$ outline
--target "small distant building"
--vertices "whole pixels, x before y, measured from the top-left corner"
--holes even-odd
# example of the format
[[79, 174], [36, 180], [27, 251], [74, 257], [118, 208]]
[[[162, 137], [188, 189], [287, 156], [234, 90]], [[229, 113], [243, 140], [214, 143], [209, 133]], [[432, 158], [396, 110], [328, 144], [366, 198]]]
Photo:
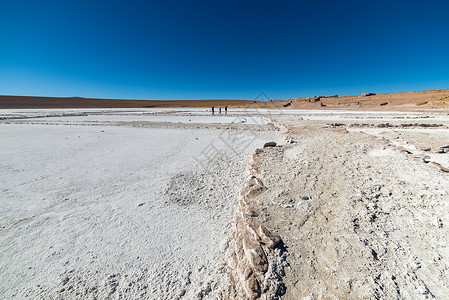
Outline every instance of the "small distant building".
[[365, 92], [367, 93], [362, 93], [362, 96], [372, 96], [377, 94], [373, 93]]

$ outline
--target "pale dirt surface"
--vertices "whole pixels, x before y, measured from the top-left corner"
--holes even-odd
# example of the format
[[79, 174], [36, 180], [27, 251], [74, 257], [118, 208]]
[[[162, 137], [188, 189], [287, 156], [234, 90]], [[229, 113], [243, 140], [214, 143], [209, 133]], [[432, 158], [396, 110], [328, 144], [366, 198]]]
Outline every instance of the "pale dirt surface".
[[[433, 151], [435, 147], [449, 144], [449, 130], [410, 128], [397, 131], [394, 127], [365, 133], [364, 129], [341, 126], [335, 127], [317, 122], [292, 122], [290, 118], [285, 116], [274, 118], [294, 143], [279, 147], [264, 149], [264, 159], [261, 168], [262, 179], [268, 191], [261, 195], [258, 215], [255, 219], [281, 236], [288, 253], [286, 275], [283, 279], [287, 288], [283, 299], [423, 299], [431, 298], [444, 299], [449, 298], [449, 250], [448, 245], [449, 173], [445, 173], [420, 159], [414, 158], [414, 153], [406, 153], [397, 149], [397, 136], [402, 137], [403, 144], [411, 150], [424, 145], [432, 148], [429, 153], [447, 166], [449, 153], [438, 154]], [[448, 124], [448, 118], [443, 123]]]
[[[224, 257], [233, 234], [238, 194], [245, 184], [251, 154], [266, 141], [276, 141], [279, 146], [262, 149], [257, 176], [266, 188], [255, 200], [253, 220], [281, 237], [282, 242], [273, 252], [282, 254], [282, 261], [269, 260], [269, 264], [282, 263], [280, 271], [283, 289], [271, 294], [261, 294], [272, 299], [447, 299], [449, 295], [449, 175], [431, 162], [449, 167], [449, 153], [439, 153], [440, 146], [449, 145], [449, 115], [444, 111], [421, 112], [383, 112], [288, 110], [239, 110], [228, 115], [248, 118], [263, 115], [266, 125], [248, 122], [209, 122], [210, 118], [203, 109], [153, 111], [166, 118], [171, 114], [181, 117], [184, 123], [162, 123], [144, 119], [137, 121], [115, 119], [117, 115], [141, 114], [150, 112], [113, 111], [114, 117], [94, 124], [74, 120], [59, 124], [51, 119], [60, 113], [40, 111], [38, 115], [47, 118], [11, 119], [19, 114], [29, 116], [36, 112], [15, 112], [0, 122], [2, 171], [0, 210], [1, 229], [0, 252], [8, 260], [0, 260], [0, 297], [5, 298], [74, 298], [122, 299], [129, 298], [166, 299], [225, 298], [229, 280]], [[213, 145], [226, 151], [208, 167], [192, 167], [192, 160], [204, 154], [203, 150], [225, 131], [227, 138]], [[234, 141], [232, 149], [223, 142], [232, 139], [233, 133], [240, 133], [241, 137], [257, 135], [250, 145], [234, 152], [244, 139]], [[208, 117], [197, 123], [187, 124], [189, 116]]]

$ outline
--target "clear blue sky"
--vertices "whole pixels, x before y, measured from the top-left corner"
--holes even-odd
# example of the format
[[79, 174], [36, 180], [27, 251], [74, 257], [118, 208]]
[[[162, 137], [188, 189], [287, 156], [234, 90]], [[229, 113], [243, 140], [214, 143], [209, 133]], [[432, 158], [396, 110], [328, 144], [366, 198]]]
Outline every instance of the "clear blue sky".
[[0, 0], [0, 94], [16, 95], [66, 96], [142, 99], [251, 99], [264, 90], [270, 97], [284, 99], [293, 97], [336, 94], [343, 95], [358, 94], [365, 91], [380, 92], [449, 88], [449, 0], [405, 1], [384, 0], [366, 1], [263, 1], [222, 0], [214, 1], [121, 1], [69, 0], [47, 1]]

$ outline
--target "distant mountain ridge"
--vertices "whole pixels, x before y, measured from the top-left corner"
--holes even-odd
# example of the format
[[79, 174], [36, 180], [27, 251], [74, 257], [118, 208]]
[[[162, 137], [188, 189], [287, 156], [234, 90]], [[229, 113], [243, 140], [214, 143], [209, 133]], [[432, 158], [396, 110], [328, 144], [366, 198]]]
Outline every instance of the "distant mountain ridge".
[[245, 105], [251, 101], [239, 100], [225, 99], [217, 100], [213, 99], [209, 100], [137, 100], [115, 99], [86, 98], [82, 97], [48, 97], [26, 96], [16, 96], [0, 95], [0, 109], [11, 109], [64, 108], [131, 108], [166, 107], [206, 107], [214, 105], [218, 106], [233, 105]]
[[328, 96], [318, 96], [306, 98], [291, 98], [287, 100], [271, 100], [265, 101], [222, 99], [196, 100], [140, 100], [110, 99], [75, 97], [47, 97], [25, 96], [16, 96], [0, 95], [0, 109], [10, 109], [81, 108], [130, 108], [171, 107], [197, 107], [228, 106], [254, 108], [275, 108], [298, 109], [359, 109], [372, 108], [387, 109], [392, 108], [403, 109], [449, 108], [449, 89], [441, 89], [439, 90], [433, 90], [377, 94], [372, 91], [366, 91], [362, 92], [358, 95], [348, 96], [340, 96], [336, 95]]

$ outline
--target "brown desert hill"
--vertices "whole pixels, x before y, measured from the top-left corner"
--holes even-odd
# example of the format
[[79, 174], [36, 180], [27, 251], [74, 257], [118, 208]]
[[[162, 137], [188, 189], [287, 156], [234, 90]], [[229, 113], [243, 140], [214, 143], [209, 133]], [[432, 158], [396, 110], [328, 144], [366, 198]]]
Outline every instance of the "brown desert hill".
[[[412, 92], [405, 92], [378, 94], [367, 92], [352, 96], [318, 96], [307, 98], [292, 98], [287, 100], [277, 101], [270, 100], [264, 103], [259, 103], [256, 105], [268, 108], [306, 109], [387, 109], [391, 109], [404, 110], [449, 108], [449, 89], [442, 89], [440, 90], [432, 90]], [[251, 106], [256, 104], [249, 104]]]
[[23, 96], [9, 96], [5, 95], [0, 97], [0, 109], [27, 109], [72, 108], [139, 108], [162, 107], [203, 107], [233, 105], [245, 105], [250, 101], [240, 100], [166, 100], [136, 100], [114, 99], [101, 99], [93, 98], [71, 97], [45, 97]]
[[107, 99], [72, 97], [46, 97], [24, 96], [0, 96], [0, 109], [11, 109], [78, 108], [136, 108], [165, 107], [198, 107], [227, 106], [251, 108], [313, 109], [351, 109], [408, 110], [449, 109], [449, 89], [442, 89], [440, 90], [434, 90], [377, 94], [369, 92], [364, 92], [359, 95], [349, 96], [318, 96], [307, 98], [293, 98], [286, 100], [270, 100], [268, 101], [240, 100], [141, 100]]

